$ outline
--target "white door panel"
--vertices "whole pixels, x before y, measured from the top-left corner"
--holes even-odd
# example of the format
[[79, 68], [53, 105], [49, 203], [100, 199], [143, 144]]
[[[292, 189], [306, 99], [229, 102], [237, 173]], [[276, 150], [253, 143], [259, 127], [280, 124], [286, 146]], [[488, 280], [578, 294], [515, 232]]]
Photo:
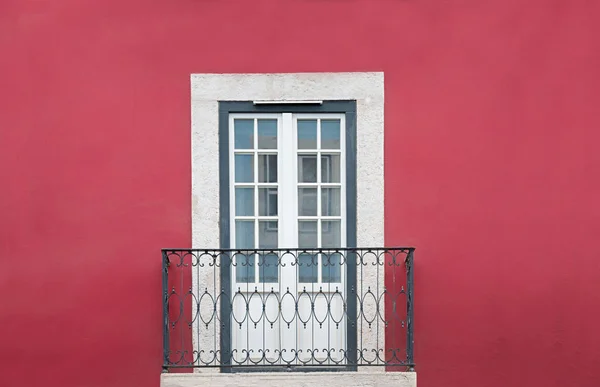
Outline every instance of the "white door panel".
[[[336, 248], [345, 247], [345, 134], [344, 116], [340, 114], [322, 114], [316, 115], [283, 113], [279, 114], [230, 114], [230, 155], [231, 247], [242, 250], [288, 248], [295, 249]], [[256, 364], [298, 363], [341, 362], [344, 357], [347, 323], [344, 312], [345, 290], [345, 266], [338, 255], [320, 253], [300, 254], [296, 249], [288, 253], [276, 252], [262, 256], [237, 254], [232, 272], [232, 344], [235, 363]]]

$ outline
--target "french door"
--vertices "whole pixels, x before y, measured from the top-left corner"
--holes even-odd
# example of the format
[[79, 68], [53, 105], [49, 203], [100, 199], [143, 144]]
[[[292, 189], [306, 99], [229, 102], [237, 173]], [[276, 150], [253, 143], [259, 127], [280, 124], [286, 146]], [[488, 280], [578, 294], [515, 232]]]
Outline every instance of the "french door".
[[[229, 115], [230, 247], [243, 251], [233, 256], [231, 274], [231, 342], [234, 364], [318, 364], [324, 361], [342, 362], [346, 345], [346, 319], [344, 305], [346, 298], [346, 266], [342, 255], [335, 252], [313, 250], [317, 248], [334, 249], [346, 247], [345, 114], [243, 114]], [[259, 253], [249, 251], [253, 249], [267, 249]]]

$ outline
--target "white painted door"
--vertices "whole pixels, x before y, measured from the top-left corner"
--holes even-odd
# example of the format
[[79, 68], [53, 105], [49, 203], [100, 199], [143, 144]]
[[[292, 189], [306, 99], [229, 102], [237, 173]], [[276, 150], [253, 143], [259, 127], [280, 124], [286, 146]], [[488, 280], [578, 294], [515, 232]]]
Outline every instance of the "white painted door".
[[313, 364], [339, 362], [344, 358], [346, 323], [344, 312], [346, 267], [342, 253], [327, 250], [319, 252], [313, 249], [334, 249], [346, 247], [345, 198], [345, 123], [343, 114], [301, 114], [283, 113], [279, 114], [230, 114], [230, 159], [231, 247], [238, 249], [291, 249], [255, 254], [246, 252], [235, 255], [232, 271], [232, 348], [234, 352], [234, 364]]

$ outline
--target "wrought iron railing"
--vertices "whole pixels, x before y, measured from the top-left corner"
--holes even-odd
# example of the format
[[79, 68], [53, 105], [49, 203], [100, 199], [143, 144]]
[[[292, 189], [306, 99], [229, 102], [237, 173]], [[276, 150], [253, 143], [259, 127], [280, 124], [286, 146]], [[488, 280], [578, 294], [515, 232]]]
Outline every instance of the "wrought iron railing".
[[414, 248], [394, 248], [284, 249], [233, 250], [229, 249], [163, 249], [163, 295], [164, 371], [174, 368], [217, 367], [223, 372], [266, 369], [275, 370], [301, 370], [354, 369], [364, 366], [380, 366], [413, 369], [413, 268]]

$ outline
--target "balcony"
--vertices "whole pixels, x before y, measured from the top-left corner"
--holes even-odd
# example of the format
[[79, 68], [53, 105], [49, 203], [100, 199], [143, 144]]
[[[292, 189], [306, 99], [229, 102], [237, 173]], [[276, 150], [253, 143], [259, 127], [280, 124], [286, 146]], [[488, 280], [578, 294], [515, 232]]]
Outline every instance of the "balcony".
[[356, 371], [414, 371], [413, 344], [413, 270], [414, 248], [401, 247], [395, 248], [283, 249], [261, 249], [243, 250], [221, 249], [163, 249], [163, 294], [164, 372], [174, 373], [182, 369], [193, 369], [200, 373], [247, 375], [252, 372], [307, 371], [322, 375], [328, 371], [349, 372], [351, 376]]

